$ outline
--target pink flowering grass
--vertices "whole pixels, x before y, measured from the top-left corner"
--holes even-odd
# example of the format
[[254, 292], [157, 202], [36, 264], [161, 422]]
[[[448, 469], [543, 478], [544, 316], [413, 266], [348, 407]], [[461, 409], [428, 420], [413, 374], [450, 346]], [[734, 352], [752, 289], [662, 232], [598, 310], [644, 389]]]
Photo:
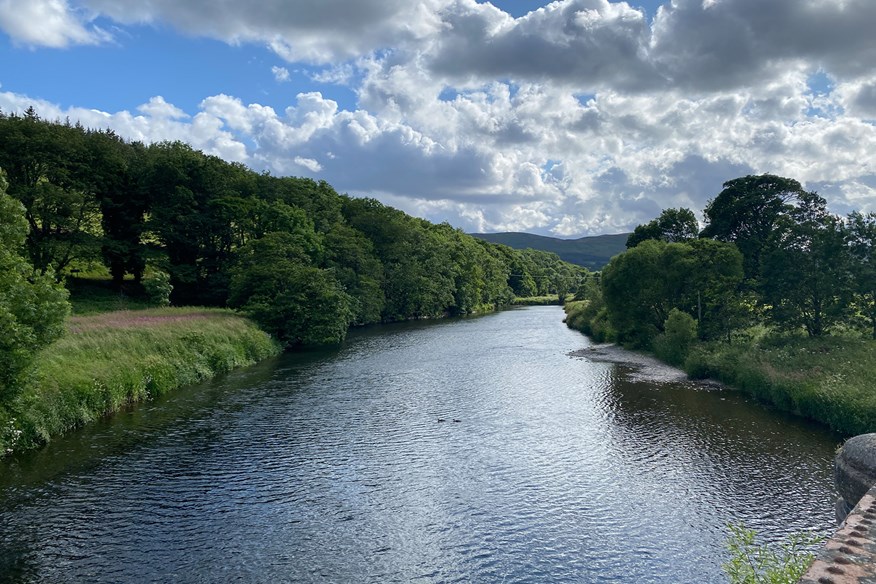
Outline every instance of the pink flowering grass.
[[88, 331], [107, 329], [120, 329], [140, 327], [165, 325], [213, 318], [218, 319], [230, 317], [237, 318], [233, 314], [223, 310], [209, 309], [174, 308], [155, 308], [142, 310], [124, 310], [109, 312], [93, 315], [71, 317], [68, 323], [68, 329], [71, 333], [76, 334]]

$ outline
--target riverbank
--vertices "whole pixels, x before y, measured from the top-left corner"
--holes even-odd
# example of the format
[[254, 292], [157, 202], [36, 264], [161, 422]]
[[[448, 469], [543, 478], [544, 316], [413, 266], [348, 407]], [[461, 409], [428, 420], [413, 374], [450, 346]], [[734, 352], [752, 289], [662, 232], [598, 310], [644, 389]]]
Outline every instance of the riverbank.
[[10, 403], [0, 406], [0, 455], [15, 450], [36, 447], [59, 435], [134, 403], [152, 398], [179, 387], [197, 382], [236, 368], [250, 365], [280, 352], [280, 346], [253, 323], [228, 310], [195, 308], [158, 308], [134, 311], [121, 311], [69, 318], [67, 335], [40, 352], [22, 390]]
[[[876, 377], [876, 342], [868, 339], [839, 336], [817, 338], [771, 335], [758, 332], [736, 338], [730, 343], [722, 342], [694, 343], [680, 366], [691, 378], [714, 379], [783, 410], [817, 421], [844, 435], [851, 436], [876, 430], [876, 394], [873, 390], [873, 381]], [[566, 325], [587, 334], [595, 330], [603, 332], [602, 341], [607, 340], [604, 334], [604, 322], [591, 322], [590, 318], [599, 318], [598, 314], [588, 315], [585, 301], [566, 304]]]
[[548, 295], [544, 296], [520, 297], [513, 298], [510, 305], [517, 306], [541, 306], [556, 305], [560, 306], [563, 304], [558, 295]]

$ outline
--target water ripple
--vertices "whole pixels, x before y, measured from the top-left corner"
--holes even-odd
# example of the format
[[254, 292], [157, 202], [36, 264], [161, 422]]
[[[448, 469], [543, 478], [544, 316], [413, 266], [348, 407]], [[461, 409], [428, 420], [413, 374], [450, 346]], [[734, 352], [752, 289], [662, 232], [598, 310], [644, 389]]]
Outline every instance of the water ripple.
[[772, 413], [738, 395], [682, 381], [662, 368], [649, 378], [648, 365], [635, 367], [570, 355], [588, 342], [562, 326], [558, 309], [548, 306], [444, 323], [401, 325], [357, 333], [341, 351], [288, 356], [146, 405], [0, 466], [0, 581], [21, 582], [624, 582], [720, 582], [727, 522], [743, 520], [772, 540], [797, 529], [829, 529], [832, 518], [830, 475], [835, 437], [789, 417]]

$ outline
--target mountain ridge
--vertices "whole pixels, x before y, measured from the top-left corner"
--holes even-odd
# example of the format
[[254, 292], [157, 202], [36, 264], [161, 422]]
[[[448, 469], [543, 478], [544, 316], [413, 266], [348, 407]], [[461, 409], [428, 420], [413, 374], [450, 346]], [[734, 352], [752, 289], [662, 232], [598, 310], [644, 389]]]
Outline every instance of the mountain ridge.
[[565, 261], [586, 267], [591, 270], [601, 270], [612, 257], [626, 250], [626, 243], [629, 233], [592, 236], [587, 236], [575, 239], [563, 239], [521, 232], [501, 232], [499, 233], [469, 233], [473, 236], [494, 243], [503, 244], [515, 249], [525, 249], [529, 248], [556, 253]]

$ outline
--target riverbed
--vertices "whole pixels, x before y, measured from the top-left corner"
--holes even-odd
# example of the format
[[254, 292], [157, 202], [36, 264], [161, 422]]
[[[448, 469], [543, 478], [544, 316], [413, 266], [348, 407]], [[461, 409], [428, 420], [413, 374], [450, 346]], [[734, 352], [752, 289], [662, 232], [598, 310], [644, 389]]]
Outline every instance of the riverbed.
[[374, 327], [354, 332], [338, 350], [285, 355], [139, 406], [60, 439], [41, 450], [0, 461], [0, 581], [5, 582], [667, 582], [725, 582], [721, 567], [728, 523], [745, 523], [771, 542], [798, 530], [828, 532], [833, 528], [832, 460], [839, 438], [823, 428], [768, 408], [734, 391], [689, 381], [663, 368], [612, 355], [563, 325], [561, 308], [523, 307], [480, 317]]

